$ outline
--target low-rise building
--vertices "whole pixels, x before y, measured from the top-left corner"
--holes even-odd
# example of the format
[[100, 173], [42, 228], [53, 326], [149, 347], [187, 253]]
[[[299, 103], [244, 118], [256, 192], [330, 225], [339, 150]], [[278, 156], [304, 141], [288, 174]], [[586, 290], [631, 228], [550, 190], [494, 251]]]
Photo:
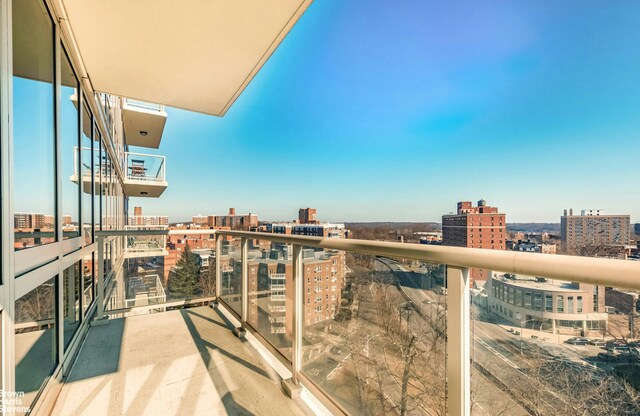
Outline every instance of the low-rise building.
[[556, 281], [544, 278], [507, 274], [493, 272], [485, 287], [488, 295], [488, 307], [490, 312], [498, 315], [516, 326], [529, 328], [546, 332], [572, 335], [595, 336], [602, 336], [607, 328], [607, 315], [605, 311], [605, 291], [603, 286]]

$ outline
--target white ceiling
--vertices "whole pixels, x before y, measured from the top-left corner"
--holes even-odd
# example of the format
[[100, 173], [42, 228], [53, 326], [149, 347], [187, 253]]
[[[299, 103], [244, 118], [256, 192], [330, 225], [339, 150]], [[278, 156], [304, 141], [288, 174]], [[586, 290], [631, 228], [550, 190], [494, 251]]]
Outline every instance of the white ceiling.
[[95, 90], [112, 94], [219, 116], [226, 112], [313, 0], [170, 0], [63, 0], [67, 15], [89, 77]]

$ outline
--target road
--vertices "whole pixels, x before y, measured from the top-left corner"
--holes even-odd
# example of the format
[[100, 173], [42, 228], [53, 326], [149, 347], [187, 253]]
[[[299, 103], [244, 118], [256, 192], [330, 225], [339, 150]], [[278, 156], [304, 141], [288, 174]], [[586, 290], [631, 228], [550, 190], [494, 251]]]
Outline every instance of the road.
[[[593, 346], [575, 346], [520, 338], [496, 323], [478, 319], [472, 319], [471, 324], [472, 339], [471, 350], [473, 366], [472, 377], [487, 375], [482, 382], [482, 393], [476, 398], [480, 405], [480, 413], [489, 406], [495, 407], [498, 402], [503, 409], [509, 408], [508, 414], [529, 414], [523, 405], [515, 403], [514, 398], [517, 394], [509, 386], [525, 386], [529, 384], [526, 373], [531, 366], [533, 359], [548, 359], [568, 361], [581, 365], [594, 367], [589, 359], [602, 350]], [[401, 292], [423, 311], [436, 308], [440, 310], [444, 307], [444, 297], [432, 291], [420, 289], [416, 275], [392, 259], [380, 258], [379, 261], [391, 270], [397, 278]], [[541, 398], [541, 405], [553, 414], [561, 401], [566, 399], [558, 396], [554, 391], [547, 389], [547, 394]], [[486, 389], [485, 381], [491, 379], [494, 389]], [[473, 316], [480, 317], [479, 309], [473, 304]], [[474, 383], [474, 388], [478, 389], [478, 385]], [[510, 394], [505, 392], [511, 390]]]

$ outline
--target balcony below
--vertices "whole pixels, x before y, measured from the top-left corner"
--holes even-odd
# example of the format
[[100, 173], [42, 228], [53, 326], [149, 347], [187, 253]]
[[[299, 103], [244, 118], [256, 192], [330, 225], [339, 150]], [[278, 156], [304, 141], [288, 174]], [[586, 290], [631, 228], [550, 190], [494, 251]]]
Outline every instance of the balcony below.
[[299, 399], [291, 400], [282, 392], [280, 376], [248, 341], [235, 337], [231, 331], [234, 327], [221, 311], [206, 306], [140, 316], [111, 319], [108, 324], [92, 327], [60, 394], [53, 415], [87, 415], [164, 414], [171, 415], [216, 414], [304, 415], [310, 411]]
[[123, 100], [123, 122], [128, 145], [157, 149], [159, 147], [166, 122], [167, 116], [163, 106], [129, 99]]
[[127, 196], [132, 197], [151, 197], [156, 198], [162, 195], [167, 186], [167, 182], [165, 176], [166, 165], [164, 156], [141, 154], [138, 153], [126, 152], [126, 160], [124, 186], [124, 191]]

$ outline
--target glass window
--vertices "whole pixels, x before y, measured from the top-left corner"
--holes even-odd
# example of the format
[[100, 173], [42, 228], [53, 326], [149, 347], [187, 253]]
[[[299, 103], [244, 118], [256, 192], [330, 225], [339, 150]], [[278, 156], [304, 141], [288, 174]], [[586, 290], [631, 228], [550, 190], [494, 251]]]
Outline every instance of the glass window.
[[92, 244], [93, 240], [94, 223], [93, 218], [93, 199], [92, 195], [94, 192], [92, 188], [94, 180], [94, 156], [92, 136], [92, 119], [91, 114], [86, 107], [83, 106], [82, 129], [82, 149], [81, 153], [82, 161], [82, 166], [81, 170], [83, 187], [82, 208], [83, 225], [85, 232], [85, 244]]
[[524, 297], [524, 307], [527, 308], [531, 308], [531, 293], [527, 292], [525, 292]]
[[33, 402], [43, 384], [53, 372], [57, 363], [56, 354], [55, 304], [56, 294], [55, 283], [56, 279], [52, 278], [17, 300], [15, 304], [15, 357], [16, 361], [15, 380], [15, 391], [25, 393], [20, 406], [30, 406]]
[[[62, 189], [61, 193], [63, 221], [63, 239], [72, 238], [80, 236], [79, 223], [80, 198], [79, 187], [80, 179], [78, 175], [80, 159], [77, 151], [79, 143], [79, 124], [77, 94], [79, 83], [70, 63], [69, 59], [63, 49], [61, 56], [61, 89], [60, 108], [62, 163]], [[75, 103], [71, 100], [75, 99]]]
[[556, 298], [556, 312], [560, 313], [564, 312], [564, 300], [563, 296], [559, 295]]
[[100, 200], [101, 191], [100, 182], [102, 168], [100, 147], [101, 149], [101, 135], [94, 121], [93, 126], [93, 138], [92, 142], [93, 148], [93, 170], [94, 186], [93, 209], [93, 218], [94, 230], [100, 230], [100, 219], [101, 215]]
[[56, 203], [54, 100], [54, 36], [52, 20], [41, 0], [14, 0], [12, 4], [13, 20], [13, 123], [14, 132], [13, 149], [14, 204], [15, 246], [17, 250], [52, 242], [56, 240], [55, 219]]
[[534, 310], [542, 310], [542, 294], [538, 293], [535, 293], [534, 296]]
[[546, 295], [545, 298], [545, 310], [549, 312], [553, 311], [552, 310], [552, 296], [550, 295]]
[[80, 263], [78, 262], [63, 271], [63, 306], [62, 304], [64, 319], [64, 345], [65, 351], [68, 346], [80, 323], [80, 300], [81, 284]]
[[583, 297], [581, 296], [577, 296], [577, 313], [582, 313], [583, 309]]
[[567, 299], [567, 312], [569, 313], [573, 313], [574, 311], [574, 298], [573, 296], [569, 296]]

